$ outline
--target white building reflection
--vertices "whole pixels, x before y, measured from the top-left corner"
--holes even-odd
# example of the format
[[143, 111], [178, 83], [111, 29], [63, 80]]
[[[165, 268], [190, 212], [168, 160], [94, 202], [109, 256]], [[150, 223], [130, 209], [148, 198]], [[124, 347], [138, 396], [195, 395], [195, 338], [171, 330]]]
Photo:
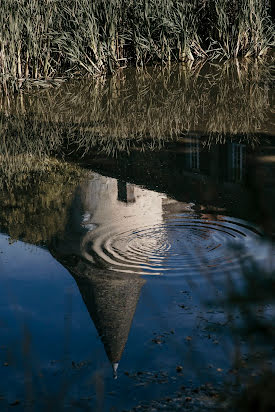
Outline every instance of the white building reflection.
[[[100, 239], [103, 233], [107, 240], [112, 227], [121, 233], [126, 232], [133, 232], [141, 226], [155, 226], [162, 227], [163, 219], [163, 203], [166, 199], [165, 195], [94, 173], [77, 188], [68, 217], [65, 233], [52, 242], [51, 251], [54, 256], [61, 264], [67, 268], [75, 280], [87, 309], [101, 339], [107, 356], [112, 365], [115, 378], [117, 374], [117, 368], [126, 344], [141, 291], [145, 281], [142, 277], [134, 273], [129, 274], [111, 271], [109, 267], [104, 268], [104, 260], [102, 267], [96, 265], [106, 253]], [[147, 242], [152, 245], [150, 237]]]

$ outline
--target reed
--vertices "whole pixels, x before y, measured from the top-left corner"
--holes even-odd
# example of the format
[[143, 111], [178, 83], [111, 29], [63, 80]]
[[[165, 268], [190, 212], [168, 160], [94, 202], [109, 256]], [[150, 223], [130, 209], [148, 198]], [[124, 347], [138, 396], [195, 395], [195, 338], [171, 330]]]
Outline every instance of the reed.
[[213, 5], [214, 13], [217, 17], [213, 19], [217, 22], [213, 27], [210, 47], [210, 51], [219, 56], [228, 58], [242, 56], [246, 57], [255, 56], [261, 56], [267, 54], [270, 47], [274, 46], [274, 27], [271, 22], [269, 15], [269, 10], [268, 6], [269, 2], [262, 0], [248, 0], [234, 1], [214, 0]]
[[0, 83], [5, 93], [20, 89], [22, 85], [33, 84], [34, 79], [42, 83], [49, 79], [87, 74], [97, 76], [107, 72], [114, 72], [117, 68], [131, 64], [141, 66], [154, 62], [165, 63], [206, 58], [248, 56], [261, 56], [274, 46], [274, 27], [269, 16], [268, 0], [242, 0], [238, 2], [226, 0], [74, 0], [69, 3], [65, 0], [0, 0]]

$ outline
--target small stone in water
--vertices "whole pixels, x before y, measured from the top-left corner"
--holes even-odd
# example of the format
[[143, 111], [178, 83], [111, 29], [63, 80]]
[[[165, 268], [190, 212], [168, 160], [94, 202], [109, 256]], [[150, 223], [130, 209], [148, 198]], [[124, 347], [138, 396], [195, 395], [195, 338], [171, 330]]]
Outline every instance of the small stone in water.
[[183, 368], [182, 366], [178, 365], [176, 368], [176, 371], [179, 372], [177, 373], [182, 372]]

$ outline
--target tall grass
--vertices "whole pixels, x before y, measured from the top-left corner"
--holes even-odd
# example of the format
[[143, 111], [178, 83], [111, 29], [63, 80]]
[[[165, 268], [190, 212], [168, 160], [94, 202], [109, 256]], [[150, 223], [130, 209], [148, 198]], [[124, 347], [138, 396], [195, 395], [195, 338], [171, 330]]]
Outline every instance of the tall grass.
[[226, 58], [242, 56], [246, 57], [255, 56], [261, 56], [267, 53], [270, 46], [274, 46], [275, 35], [274, 31], [274, 27], [271, 23], [268, 11], [267, 2], [263, 0], [248, 0], [234, 1], [214, 0], [214, 7], [216, 18], [210, 50], [216, 51], [217, 55], [225, 56]]
[[12, 88], [18, 89], [28, 80], [38, 80], [66, 76], [88, 74], [95, 76], [114, 71], [119, 67], [131, 64], [142, 65], [154, 62], [166, 63], [173, 61], [192, 60], [198, 58], [249, 56], [260, 56], [266, 53], [269, 47], [274, 46], [274, 28], [268, 15], [269, 8], [264, 0], [242, 0], [238, 2], [229, 0], [75, 0], [70, 2], [63, 0], [0, 0], [0, 82], [5, 92]]

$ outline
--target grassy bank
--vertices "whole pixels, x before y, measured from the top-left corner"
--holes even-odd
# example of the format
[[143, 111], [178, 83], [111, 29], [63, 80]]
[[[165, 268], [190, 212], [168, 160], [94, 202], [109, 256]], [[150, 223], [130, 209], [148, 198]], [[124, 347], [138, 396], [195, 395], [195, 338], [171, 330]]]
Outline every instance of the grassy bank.
[[95, 0], [74, 0], [70, 2], [63, 0], [1, 0], [0, 31], [0, 82], [5, 92], [12, 88], [18, 89], [28, 80], [39, 80], [67, 76], [89, 74], [95, 76], [114, 71], [119, 67], [134, 64], [140, 66], [155, 62], [163, 63], [216, 57], [259, 56], [266, 54], [269, 48], [274, 46], [274, 29], [269, 16], [269, 1], [261, 0]]

